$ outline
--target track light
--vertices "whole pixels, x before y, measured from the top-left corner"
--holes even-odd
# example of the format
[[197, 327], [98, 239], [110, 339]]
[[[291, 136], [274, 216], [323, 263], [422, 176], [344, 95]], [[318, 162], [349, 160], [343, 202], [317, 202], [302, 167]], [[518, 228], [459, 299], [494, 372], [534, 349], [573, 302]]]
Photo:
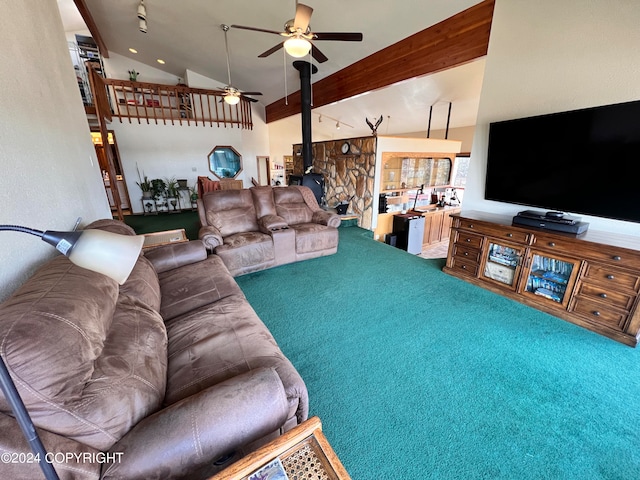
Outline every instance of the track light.
[[147, 33], [147, 25], [146, 20], [142, 19], [140, 19], [139, 22], [139, 29], [141, 33]]
[[339, 130], [340, 130], [341, 126], [340, 128], [340, 123], [338, 120], [336, 124], [336, 129]]
[[137, 10], [137, 15], [140, 20], [146, 20], [146, 8], [144, 4], [144, 0], [141, 0]]
[[319, 121], [318, 119], [319, 123], [322, 123], [322, 115], [319, 115]]

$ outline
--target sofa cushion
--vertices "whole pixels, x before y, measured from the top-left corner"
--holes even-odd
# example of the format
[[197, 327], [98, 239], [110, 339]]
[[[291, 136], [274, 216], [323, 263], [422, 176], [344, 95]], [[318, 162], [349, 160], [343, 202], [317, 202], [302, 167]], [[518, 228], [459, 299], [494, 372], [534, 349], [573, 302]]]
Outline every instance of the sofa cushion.
[[220, 257], [211, 254], [206, 260], [183, 266], [176, 269], [160, 273], [159, 278], [162, 291], [162, 298], [160, 310], [162, 316], [167, 323], [174, 318], [231, 295], [243, 296], [242, 291], [227, 270]]
[[[102, 352], [107, 332], [111, 325], [118, 294], [118, 282], [103, 275], [75, 266], [65, 256], [58, 256], [42, 267], [0, 307], [0, 344], [10, 370], [29, 394], [26, 402], [46, 411], [46, 400], [57, 401], [80, 398], [85, 385], [93, 373], [93, 363]], [[1, 396], [0, 408], [8, 412], [8, 405]]]
[[204, 195], [203, 202], [206, 213], [207, 224], [213, 226], [219, 230], [220, 234], [224, 237], [242, 232], [255, 231], [259, 230], [252, 194], [247, 188], [242, 190], [223, 190]]
[[295, 188], [274, 188], [273, 191], [276, 208], [276, 214], [284, 219], [289, 225], [293, 225], [303, 223], [308, 223], [312, 221], [313, 213], [306, 203], [299, 189]]
[[261, 218], [267, 215], [276, 215], [275, 202], [274, 204], [273, 188], [269, 186], [257, 186], [250, 189], [253, 197], [256, 210], [257, 218]]
[[284, 385], [288, 400], [290, 417], [297, 416], [302, 422], [308, 413], [308, 400], [306, 388], [300, 376], [291, 363], [283, 354], [270, 332], [243, 296], [231, 295], [222, 300], [193, 311], [167, 324], [169, 342], [168, 353], [167, 389], [165, 404], [171, 404], [221, 382], [246, 372], [264, 367], [275, 368]]
[[259, 232], [247, 232], [245, 233], [239, 233], [225, 238], [225, 243], [215, 248], [215, 253], [221, 257], [229, 271], [235, 276], [241, 273], [246, 273], [268, 267], [275, 264], [275, 253], [273, 241], [270, 235]]
[[292, 227], [296, 233], [295, 240], [295, 248], [297, 254], [302, 254], [323, 251], [336, 248], [339, 241], [339, 234], [336, 228], [314, 223], [302, 223], [304, 224], [293, 225]]
[[[144, 302], [153, 303], [154, 294], [142, 301], [128, 297], [118, 297], [118, 284], [106, 276], [75, 266], [65, 256], [58, 256], [43, 266], [10, 298], [0, 306], [0, 345], [9, 370], [28, 410], [37, 426], [79, 441], [98, 449], [106, 449], [119, 439], [140, 418], [157, 408], [164, 395], [166, 364], [166, 335], [162, 318]], [[5, 397], [0, 395], [0, 410], [5, 413], [11, 412]], [[148, 267], [144, 262], [138, 268], [141, 273]]]
[[143, 303], [149, 308], [157, 312], [160, 311], [161, 298], [160, 287], [157, 273], [149, 259], [142, 256], [138, 259], [133, 269], [125, 283], [120, 286], [120, 295], [125, 295], [134, 298]]

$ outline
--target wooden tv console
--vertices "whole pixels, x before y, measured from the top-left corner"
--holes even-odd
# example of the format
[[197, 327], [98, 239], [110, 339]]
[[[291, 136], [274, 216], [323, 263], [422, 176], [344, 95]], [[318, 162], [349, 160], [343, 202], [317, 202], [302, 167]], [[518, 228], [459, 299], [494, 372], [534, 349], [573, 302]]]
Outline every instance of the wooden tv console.
[[466, 212], [453, 215], [445, 272], [553, 315], [633, 347], [637, 345], [640, 334], [640, 311], [638, 307], [640, 286], [640, 240], [635, 237], [592, 231], [579, 236], [535, 228], [511, 226], [512, 217], [481, 212]]

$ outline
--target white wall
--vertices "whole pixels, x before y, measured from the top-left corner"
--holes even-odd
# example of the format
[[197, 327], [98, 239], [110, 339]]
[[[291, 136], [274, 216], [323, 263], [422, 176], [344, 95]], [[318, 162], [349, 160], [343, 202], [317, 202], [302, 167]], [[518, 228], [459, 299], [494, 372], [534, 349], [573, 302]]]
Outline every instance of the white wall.
[[[2, 54], [0, 58], [0, 187], [2, 202], [0, 223], [24, 225], [41, 230], [68, 230], [74, 226], [76, 218], [81, 216], [84, 224], [111, 216], [84, 111], [56, 1], [20, 2], [0, 0], [0, 42]], [[54, 249], [37, 238], [17, 233], [1, 232], [0, 267], [0, 300], [4, 300], [16, 288], [45, 260], [57, 254]]]
[[[489, 122], [640, 99], [640, 2], [630, 0], [613, 2], [574, 0], [497, 0], [495, 8], [471, 159], [471, 163], [463, 210], [479, 210], [512, 215], [522, 210], [522, 206], [484, 200], [484, 185]], [[594, 229], [636, 235], [640, 235], [640, 224], [580, 215]], [[612, 158], [610, 178], [602, 181], [614, 181], [618, 173]]]

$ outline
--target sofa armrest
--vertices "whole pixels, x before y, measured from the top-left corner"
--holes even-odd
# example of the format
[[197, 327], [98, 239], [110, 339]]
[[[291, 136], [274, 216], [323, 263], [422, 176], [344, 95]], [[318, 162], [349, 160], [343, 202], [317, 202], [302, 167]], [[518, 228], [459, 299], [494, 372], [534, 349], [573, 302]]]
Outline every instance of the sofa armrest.
[[313, 212], [312, 222], [315, 223], [325, 225], [336, 228], [340, 226], [341, 220], [340, 216], [336, 214], [328, 212], [324, 210], [317, 210]]
[[288, 223], [282, 217], [275, 215], [270, 214], [262, 217], [258, 220], [258, 224], [261, 232], [266, 233], [271, 233], [271, 232], [283, 229], [288, 228]]
[[176, 403], [139, 422], [133, 429], [111, 448], [109, 452], [121, 452], [120, 461], [104, 466], [102, 479], [188, 478], [191, 474], [234, 450], [277, 430], [284, 425], [287, 417], [287, 400], [282, 383], [274, 369], [257, 369], [238, 376], [209, 388]]
[[152, 263], [157, 273], [161, 273], [170, 270], [186, 265], [201, 261], [207, 259], [207, 252], [203, 242], [199, 240], [167, 245], [155, 248], [145, 253], [145, 257]]
[[204, 244], [207, 250], [213, 251], [217, 246], [223, 245], [223, 239], [221, 235], [219, 230], [215, 227], [211, 226], [202, 226], [199, 231], [198, 237]]

